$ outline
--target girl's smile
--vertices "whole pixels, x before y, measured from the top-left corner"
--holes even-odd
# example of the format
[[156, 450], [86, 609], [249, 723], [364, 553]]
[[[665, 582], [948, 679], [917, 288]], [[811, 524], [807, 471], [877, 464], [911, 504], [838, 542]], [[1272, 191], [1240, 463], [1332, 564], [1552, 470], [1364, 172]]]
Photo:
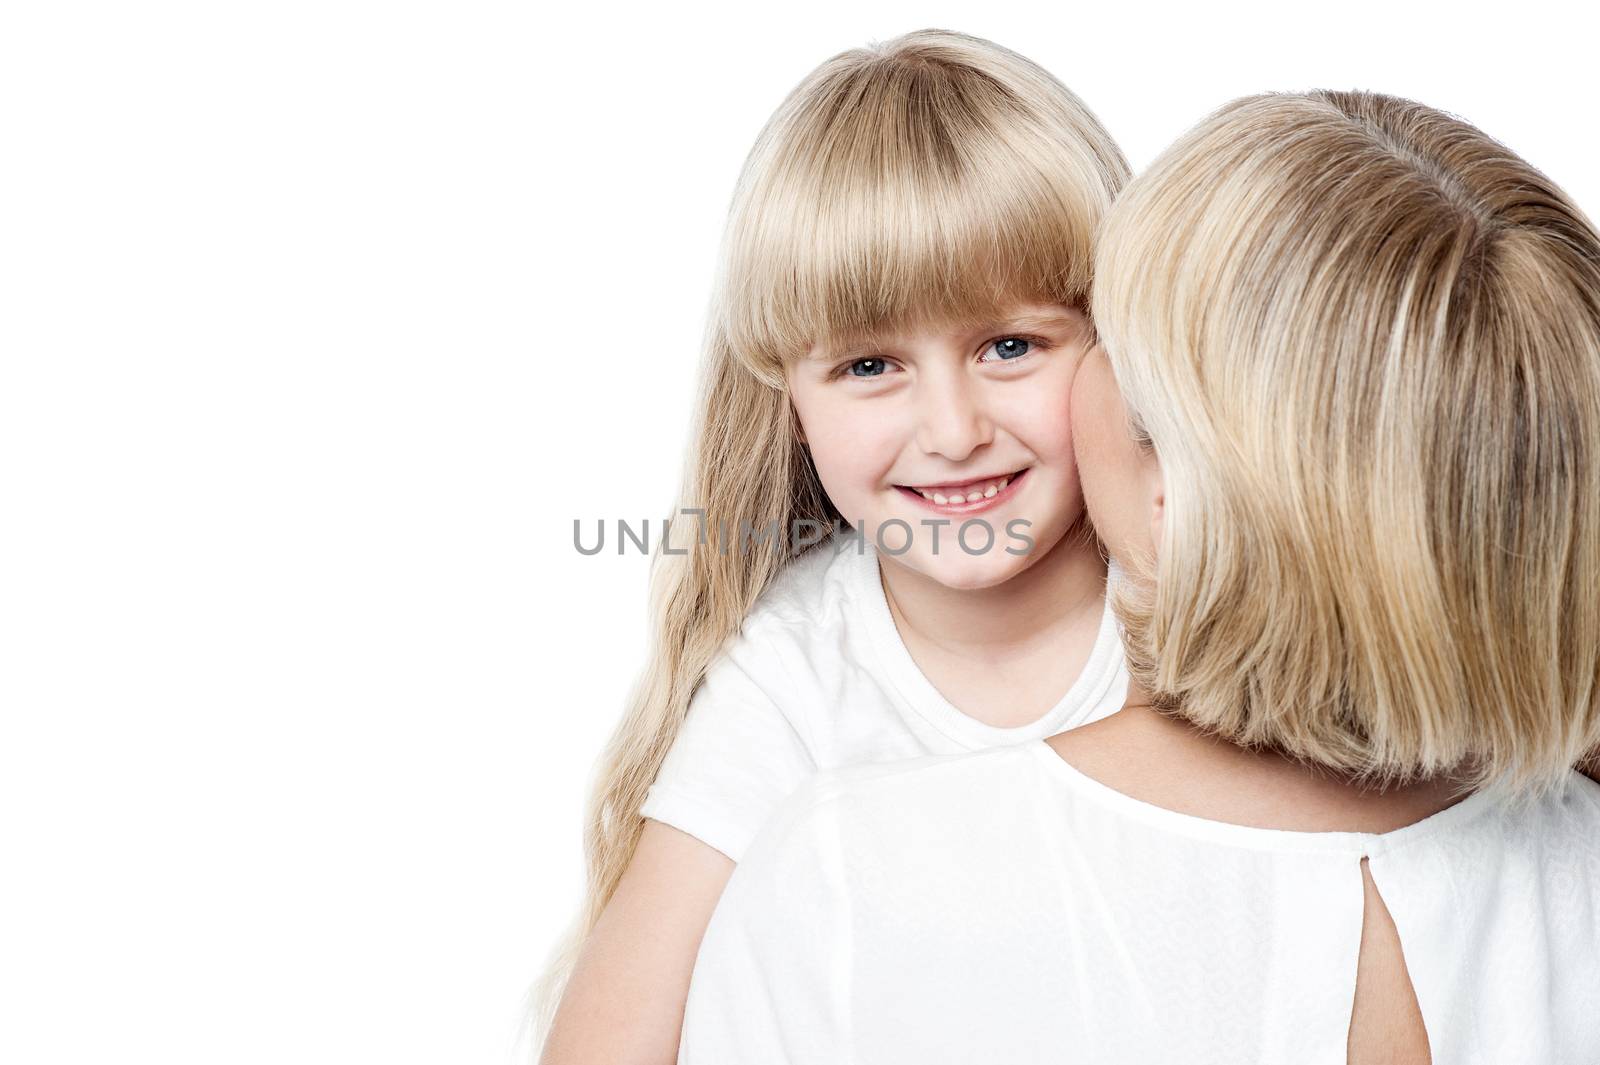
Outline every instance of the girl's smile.
[[966, 516], [991, 510], [1003, 505], [1014, 496], [1029, 466], [1011, 473], [958, 482], [946, 482], [935, 485], [894, 485], [895, 489], [917, 505], [938, 513]]

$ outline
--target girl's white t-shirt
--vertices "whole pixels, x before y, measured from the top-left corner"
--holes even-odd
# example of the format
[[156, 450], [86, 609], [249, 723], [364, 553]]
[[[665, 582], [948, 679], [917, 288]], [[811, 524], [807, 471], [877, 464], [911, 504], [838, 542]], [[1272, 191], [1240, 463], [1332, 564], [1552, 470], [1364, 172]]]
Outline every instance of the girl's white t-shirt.
[[1600, 1062], [1600, 785], [1574, 773], [1565, 791], [1535, 803], [1509, 806], [1483, 791], [1413, 825], [1385, 834], [1265, 830], [1205, 820], [1144, 803], [1083, 776], [1041, 741], [1013, 748], [822, 773], [780, 807], [735, 869], [703, 940], [689, 992], [679, 1065], [776, 1062], [798, 1065], [1129, 1063], [1344, 1065], [1363, 920], [1362, 856], [1396, 925], [1436, 1065]]
[[1096, 642], [1079, 677], [1056, 705], [1028, 725], [1005, 729], [981, 723], [953, 706], [920, 671], [897, 631], [882, 585], [876, 547], [867, 539], [837, 533], [790, 562], [758, 600], [734, 638], [713, 661], [641, 810], [644, 816], [676, 827], [738, 861], [758, 829], [783, 800], [819, 770], [1028, 743], [1105, 717], [1122, 707], [1129, 679], [1117, 624], [1109, 605], [1104, 609]]

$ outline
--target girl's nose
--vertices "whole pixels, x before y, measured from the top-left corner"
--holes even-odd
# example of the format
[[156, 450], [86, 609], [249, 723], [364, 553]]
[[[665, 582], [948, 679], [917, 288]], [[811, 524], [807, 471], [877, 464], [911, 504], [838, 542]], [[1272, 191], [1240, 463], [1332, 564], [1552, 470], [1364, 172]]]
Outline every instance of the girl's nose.
[[917, 444], [924, 453], [939, 455], [953, 462], [963, 461], [974, 451], [993, 440], [993, 424], [970, 382], [957, 378], [943, 381], [924, 381], [916, 398], [918, 409]]

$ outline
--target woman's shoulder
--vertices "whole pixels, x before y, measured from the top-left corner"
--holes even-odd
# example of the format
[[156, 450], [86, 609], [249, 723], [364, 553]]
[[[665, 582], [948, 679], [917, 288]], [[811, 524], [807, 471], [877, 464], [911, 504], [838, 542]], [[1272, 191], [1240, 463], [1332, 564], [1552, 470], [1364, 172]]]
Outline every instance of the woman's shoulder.
[[1033, 762], [1032, 749], [1037, 742], [1009, 746], [1001, 746], [950, 754], [932, 754], [889, 761], [838, 767], [818, 773], [809, 784], [813, 803], [845, 802], [862, 809], [894, 807], [905, 794], [923, 798], [933, 792], [949, 792], [970, 805], [974, 795], [969, 789], [981, 780], [1017, 781], [1023, 768]]
[[1600, 784], [1574, 770], [1559, 786], [1548, 788], [1531, 797], [1509, 797], [1485, 796], [1491, 813], [1478, 828], [1499, 852], [1519, 851], [1533, 864], [1583, 865], [1592, 879], [1596, 903], [1600, 903]]
[[952, 754], [936, 754], [844, 766], [818, 772], [784, 801], [780, 816], [774, 816], [763, 833], [790, 840], [811, 838], [820, 830], [832, 835], [846, 825], [850, 834], [915, 849], [936, 842], [929, 838], [944, 833], [960, 833], [977, 821], [992, 824], [994, 819], [1005, 820], [1004, 808], [1015, 803], [1027, 805], [1037, 802], [1029, 783], [1035, 743]]

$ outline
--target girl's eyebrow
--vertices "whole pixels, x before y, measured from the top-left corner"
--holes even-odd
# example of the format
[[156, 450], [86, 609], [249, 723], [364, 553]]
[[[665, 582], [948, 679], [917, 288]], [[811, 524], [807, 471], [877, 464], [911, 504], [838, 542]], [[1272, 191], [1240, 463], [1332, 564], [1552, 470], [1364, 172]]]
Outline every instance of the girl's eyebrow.
[[[1065, 313], [1049, 312], [982, 321], [962, 329], [963, 335], [996, 334], [1034, 329], [1073, 328], [1081, 323], [1077, 317]], [[830, 344], [819, 344], [808, 354], [811, 361], [826, 362], [874, 355], [884, 348], [897, 346], [900, 338], [887, 336], [879, 337], [865, 337], [841, 338]]]
[[859, 337], [857, 338], [842, 338], [827, 344], [819, 344], [808, 353], [808, 360], [816, 362], [831, 362], [848, 358], [856, 358], [873, 354], [880, 349], [893, 343], [891, 338], [881, 338]]
[[1072, 327], [1078, 324], [1079, 319], [1067, 314], [1054, 312], [1041, 314], [1027, 314], [1005, 319], [979, 327], [977, 331], [1003, 331], [1007, 329], [1033, 329], [1057, 327]]

